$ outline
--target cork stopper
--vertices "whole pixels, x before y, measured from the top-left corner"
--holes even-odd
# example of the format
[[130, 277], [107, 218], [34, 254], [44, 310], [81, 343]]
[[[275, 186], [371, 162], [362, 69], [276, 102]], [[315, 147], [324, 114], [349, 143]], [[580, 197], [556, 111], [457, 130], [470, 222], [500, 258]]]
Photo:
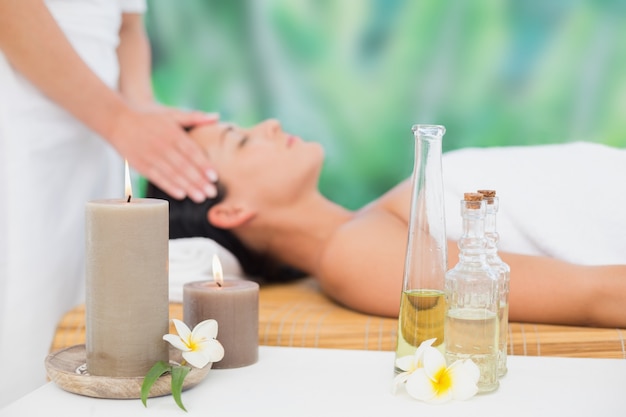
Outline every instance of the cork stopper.
[[494, 204], [494, 198], [496, 195], [496, 191], [494, 190], [478, 190], [477, 193], [481, 194], [483, 197], [487, 202], [487, 204]]
[[479, 190], [476, 192], [483, 195], [486, 197], [493, 197], [496, 195], [496, 191], [494, 190]]
[[479, 193], [464, 193], [464, 200], [466, 207], [466, 208], [473, 209], [479, 209], [480, 207], [480, 203], [483, 199], [483, 195]]

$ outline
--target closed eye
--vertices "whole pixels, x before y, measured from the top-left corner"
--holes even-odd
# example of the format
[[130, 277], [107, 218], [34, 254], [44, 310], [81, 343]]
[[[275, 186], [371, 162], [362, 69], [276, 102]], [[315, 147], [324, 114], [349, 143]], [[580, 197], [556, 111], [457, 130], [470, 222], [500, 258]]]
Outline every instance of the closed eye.
[[224, 132], [223, 136], [228, 136], [230, 142], [234, 144], [238, 148], [243, 147], [247, 142], [249, 138], [247, 132], [241, 129], [237, 129], [231, 124]]
[[244, 146], [248, 141], [249, 137], [247, 134], [243, 134], [245, 135], [242, 135], [238, 142], [238, 145], [236, 145], [240, 148]]

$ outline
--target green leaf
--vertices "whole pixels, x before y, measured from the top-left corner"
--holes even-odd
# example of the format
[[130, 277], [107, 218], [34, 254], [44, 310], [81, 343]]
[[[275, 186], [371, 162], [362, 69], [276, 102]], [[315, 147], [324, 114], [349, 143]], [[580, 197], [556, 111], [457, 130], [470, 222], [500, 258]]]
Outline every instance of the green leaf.
[[191, 369], [191, 368], [184, 366], [174, 366], [171, 371], [172, 375], [171, 382], [172, 395], [176, 403], [182, 410], [187, 411], [183, 405], [181, 398], [183, 383], [184, 379]]
[[147, 407], [147, 399], [151, 388], [158, 378], [167, 372], [172, 370], [172, 366], [164, 361], [159, 361], [150, 369], [144, 378], [141, 388], [141, 399], [143, 404]]

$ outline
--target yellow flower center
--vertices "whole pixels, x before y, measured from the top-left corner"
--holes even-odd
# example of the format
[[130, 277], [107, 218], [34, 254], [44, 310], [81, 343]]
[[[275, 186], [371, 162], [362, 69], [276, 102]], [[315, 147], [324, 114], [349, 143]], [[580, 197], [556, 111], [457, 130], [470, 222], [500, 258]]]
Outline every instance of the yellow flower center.
[[447, 392], [451, 388], [452, 384], [452, 380], [450, 374], [444, 366], [433, 376], [433, 384], [438, 395]]
[[186, 344], [189, 348], [190, 350], [195, 352], [198, 348], [198, 344], [190, 337], [189, 337], [186, 342]]

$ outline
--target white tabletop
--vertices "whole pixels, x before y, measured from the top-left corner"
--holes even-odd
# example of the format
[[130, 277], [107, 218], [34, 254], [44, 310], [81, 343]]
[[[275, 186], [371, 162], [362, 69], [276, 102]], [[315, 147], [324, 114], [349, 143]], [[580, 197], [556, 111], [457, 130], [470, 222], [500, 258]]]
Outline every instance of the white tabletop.
[[0, 417], [27, 416], [185, 416], [325, 416], [492, 416], [500, 415], [513, 416], [626, 416], [626, 360], [525, 357], [515, 356], [509, 358], [509, 372], [501, 381], [500, 388], [492, 394], [476, 396], [465, 402], [452, 402], [440, 405], [429, 405], [413, 399], [402, 390], [394, 396], [391, 392], [394, 352], [269, 347], [261, 346], [259, 353], [259, 362], [245, 368], [211, 370], [205, 380], [195, 387], [183, 393], [182, 399], [188, 414], [179, 409], [170, 396], [149, 399], [147, 409], [137, 400], [108, 400], [91, 398], [65, 392], [52, 383], [47, 384], [0, 411]]

